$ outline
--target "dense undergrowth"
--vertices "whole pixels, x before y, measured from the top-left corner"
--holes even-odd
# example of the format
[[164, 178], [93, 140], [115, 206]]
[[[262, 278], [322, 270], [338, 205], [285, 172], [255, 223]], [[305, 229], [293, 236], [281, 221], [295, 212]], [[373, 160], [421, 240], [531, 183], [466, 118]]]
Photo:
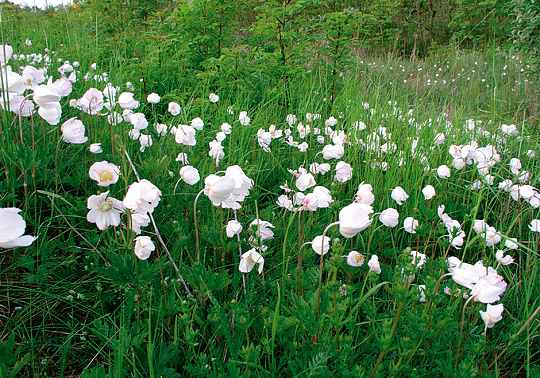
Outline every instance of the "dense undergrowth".
[[[538, 375], [538, 240], [539, 224], [537, 96], [525, 74], [529, 63], [520, 56], [495, 48], [473, 51], [445, 49], [423, 60], [349, 55], [339, 68], [322, 59], [285, 65], [269, 56], [237, 51], [202, 70], [160, 49], [173, 42], [161, 39], [165, 24], [145, 24], [143, 37], [115, 41], [101, 36], [75, 9], [40, 15], [33, 24], [2, 18], [3, 44], [12, 46], [14, 53], [3, 68], [3, 103], [0, 145], [0, 208], [18, 208], [26, 223], [25, 234], [37, 237], [29, 246], [0, 250], [0, 370], [4, 376], [158, 377], [197, 376], [385, 377], [390, 376], [501, 377]], [[3, 210], [0, 216], [15, 220], [11, 225], [0, 219], [0, 247], [11, 240], [4, 230], [14, 228], [16, 216]]]

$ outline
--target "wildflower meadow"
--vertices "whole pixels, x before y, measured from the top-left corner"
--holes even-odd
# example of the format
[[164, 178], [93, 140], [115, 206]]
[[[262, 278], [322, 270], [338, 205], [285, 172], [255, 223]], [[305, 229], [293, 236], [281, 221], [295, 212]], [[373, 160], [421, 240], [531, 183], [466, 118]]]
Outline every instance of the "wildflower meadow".
[[[119, 6], [98, 0], [41, 10], [0, 3], [0, 377], [539, 377], [540, 275], [540, 140], [538, 134], [538, 97], [534, 56], [505, 43], [496, 22], [483, 24], [493, 43], [468, 38], [481, 30], [459, 34], [461, 43], [446, 46], [388, 43], [377, 37], [377, 29], [360, 44], [360, 37], [372, 24], [366, 12], [324, 1], [325, 17], [316, 18], [315, 1], [262, 1], [242, 18], [228, 1], [159, 2], [160, 8], [142, 14], [144, 1], [127, 14], [128, 1]], [[417, 34], [398, 34], [401, 42]]]

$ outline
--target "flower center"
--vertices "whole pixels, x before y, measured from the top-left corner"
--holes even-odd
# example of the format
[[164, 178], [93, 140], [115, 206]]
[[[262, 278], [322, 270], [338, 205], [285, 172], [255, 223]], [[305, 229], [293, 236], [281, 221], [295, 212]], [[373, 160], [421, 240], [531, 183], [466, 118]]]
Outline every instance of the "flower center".
[[355, 258], [358, 263], [360, 263], [364, 258], [362, 254], [358, 253], [356, 255], [355, 253]]
[[252, 254], [250, 254], [247, 258], [248, 262], [252, 263], [256, 263], [257, 262], [253, 260]]
[[104, 213], [110, 211], [113, 207], [112, 201], [108, 198], [99, 203], [98, 205], [98, 209], [102, 212]]
[[105, 182], [113, 179], [113, 173], [109, 171], [105, 170], [100, 172], [99, 177], [100, 182]]

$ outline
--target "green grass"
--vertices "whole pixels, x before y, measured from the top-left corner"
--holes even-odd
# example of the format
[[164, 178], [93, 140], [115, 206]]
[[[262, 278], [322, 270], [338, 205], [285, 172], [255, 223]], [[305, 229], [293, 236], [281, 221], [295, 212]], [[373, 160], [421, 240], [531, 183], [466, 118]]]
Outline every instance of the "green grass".
[[[412, 376], [479, 377], [537, 376], [538, 324], [535, 311], [539, 304], [538, 235], [527, 227], [540, 213], [523, 200], [515, 201], [497, 185], [505, 178], [518, 182], [507, 165], [516, 156], [531, 174], [529, 184], [536, 187], [539, 177], [538, 156], [527, 157], [527, 150], [538, 152], [536, 93], [521, 71], [527, 62], [504, 51], [448, 51], [417, 62], [361, 56], [338, 79], [322, 69], [314, 69], [278, 85], [261, 72], [223, 89], [204, 76], [169, 78], [182, 86], [173, 88], [154, 61], [134, 59], [129, 46], [112, 53], [101, 49], [86, 20], [72, 20], [76, 13], [65, 12], [33, 24], [2, 22], [4, 43], [12, 45], [17, 53], [44, 53], [45, 46], [55, 52], [48, 73], [58, 80], [58, 68], [64, 60], [81, 62], [72, 93], [61, 101], [63, 115], [57, 126], [48, 125], [39, 115], [19, 119], [13, 113], [2, 111], [0, 207], [18, 207], [27, 223], [26, 234], [39, 236], [30, 247], [0, 250], [0, 338], [6, 348], [14, 334], [14, 352], [0, 357], [0, 372], [20, 369], [16, 376], [63, 377], [289, 376], [294, 377]], [[454, 291], [460, 287], [447, 276], [446, 257], [453, 255], [472, 265], [481, 259], [486, 266], [496, 267], [495, 252], [504, 245], [488, 248], [472, 229], [474, 219], [484, 219], [501, 234], [517, 239], [520, 249], [509, 251], [516, 263], [496, 269], [509, 286], [499, 302], [504, 304], [503, 319], [485, 333], [479, 311], [486, 305], [464, 299], [442, 293], [446, 285]], [[162, 191], [161, 200], [153, 213], [157, 227], [192, 296], [188, 296], [151, 224], [142, 230], [157, 246], [148, 261], [138, 260], [133, 251], [134, 241], [124, 213], [121, 225], [101, 231], [86, 219], [88, 197], [109, 190], [112, 197], [122, 200], [136, 176], [126, 157], [130, 157], [141, 179], [148, 179]], [[88, 71], [92, 76], [107, 73], [110, 82], [125, 91], [127, 80], [135, 85], [134, 95], [150, 124], [143, 132], [152, 136], [153, 145], [140, 153], [140, 143], [129, 138], [130, 123], [111, 126], [105, 117], [86, 114], [68, 105], [69, 99], [79, 99], [91, 87], [102, 90], [106, 82], [82, 79]], [[331, 251], [325, 257], [320, 285], [320, 256], [303, 244], [322, 234], [327, 225], [338, 220], [340, 210], [354, 201], [358, 185], [363, 182], [373, 185], [375, 214], [392, 207], [398, 210], [400, 222], [396, 229], [383, 226], [374, 214], [372, 225], [352, 239], [345, 239], [334, 226], [326, 234], [333, 239]], [[208, 175], [238, 164], [254, 184], [236, 215], [243, 228], [239, 239], [225, 237], [225, 225], [235, 217], [234, 211], [214, 206], [203, 193], [196, 204], [200, 259], [197, 263], [194, 202]], [[285, 183], [295, 191], [295, 177], [286, 169], [308, 168], [313, 162], [331, 164], [331, 172], [315, 176], [317, 184], [330, 189], [334, 203], [315, 212], [290, 212], [275, 205]], [[458, 170], [451, 167], [450, 146], [475, 142], [481, 147], [496, 145], [501, 160], [490, 169], [495, 183], [472, 191], [469, 186], [481, 177], [473, 164]], [[239, 273], [240, 254], [252, 249], [250, 223], [257, 218], [273, 223], [274, 238], [265, 242], [263, 273]], [[339, 121], [333, 129], [348, 135], [343, 158], [324, 161], [314, 128], [320, 129], [327, 145], [332, 140], [323, 131], [330, 115]], [[172, 126], [190, 123], [195, 116], [202, 118], [206, 126], [196, 134], [196, 146], [180, 146], [171, 134], [157, 135], [154, 120]], [[87, 176], [90, 165], [102, 159], [120, 166], [120, 180], [103, 189]], [[285, 136], [272, 141], [266, 153], [257, 142], [257, 129], [267, 130], [271, 124], [310, 146], [305, 153], [288, 144]], [[461, 249], [450, 247], [448, 233], [437, 215], [437, 206], [446, 205], [445, 213], [460, 222], [466, 235]], [[80, 145], [62, 142], [60, 125], [73, 116], [83, 121], [89, 141]], [[344, 257], [352, 250], [379, 257], [382, 274], [370, 273], [367, 264], [357, 269], [347, 265]], [[178, 182], [181, 163], [175, 160], [179, 152], [187, 152], [190, 164], [199, 170], [202, 180], [192, 186]], [[232, 132], [222, 143], [225, 155], [217, 168], [208, 148], [224, 121], [232, 125]], [[352, 179], [342, 184], [334, 181], [334, 167], [340, 159], [354, 167]], [[303, 139], [285, 120], [290, 113], [313, 130]], [[408, 247], [427, 255], [427, 263], [419, 270], [412, 265]], [[410, 195], [401, 207], [391, 198], [391, 190], [399, 185]], [[415, 235], [403, 231], [403, 220], [410, 216], [420, 221]], [[397, 149], [382, 155], [380, 145], [370, 146], [376, 136]], [[518, 136], [502, 135], [502, 123], [518, 125]], [[173, 117], [166, 110], [169, 101], [181, 103], [182, 113]], [[437, 177], [436, 168], [446, 163], [451, 169], [450, 179]], [[437, 195], [427, 202], [420, 190], [430, 183]], [[95, 155], [87, 150], [90, 143], [102, 142], [103, 154]], [[161, 102], [153, 106], [145, 101], [151, 91], [161, 95]], [[248, 111], [250, 125], [238, 123], [239, 111]], [[468, 119], [479, 121], [474, 132], [465, 127]], [[420, 285], [426, 285], [426, 302], [420, 302]], [[214, 105], [207, 98], [212, 91], [221, 97]], [[307, 121], [306, 113], [322, 114], [319, 120]], [[441, 132], [447, 139], [439, 146], [433, 140]], [[10, 61], [15, 72], [27, 62]], [[174, 60], [165, 56], [160, 64], [174, 66]], [[366, 130], [354, 130], [357, 120], [365, 123]], [[64, 35], [55, 26], [69, 25]], [[401, 277], [415, 275], [412, 284]], [[143, 40], [122, 42], [137, 46]]]

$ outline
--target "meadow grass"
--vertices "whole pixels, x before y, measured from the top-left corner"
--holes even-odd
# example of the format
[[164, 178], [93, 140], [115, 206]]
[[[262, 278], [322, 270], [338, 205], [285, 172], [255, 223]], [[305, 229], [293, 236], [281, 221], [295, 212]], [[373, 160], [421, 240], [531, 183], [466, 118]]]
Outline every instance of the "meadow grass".
[[[0, 299], [1, 321], [0, 369], [2, 376], [119, 377], [237, 376], [346, 377], [428, 376], [471, 377], [538, 376], [538, 231], [531, 222], [539, 217], [537, 110], [537, 95], [523, 74], [528, 62], [502, 50], [444, 52], [421, 61], [359, 56], [339, 77], [321, 67], [289, 79], [286, 85], [273, 85], [263, 71], [222, 91], [204, 77], [185, 78], [183, 87], [172, 87], [157, 65], [140, 68], [126, 50], [104, 51], [84, 23], [55, 12], [50, 24], [65, 23], [65, 33], [44, 24], [2, 23], [3, 43], [13, 47], [14, 56], [8, 63], [17, 74], [27, 65], [47, 68], [47, 75], [59, 80], [63, 62], [79, 61], [71, 93], [61, 99], [62, 117], [52, 126], [36, 113], [24, 118], [2, 109], [0, 207], [18, 207], [27, 224], [25, 234], [38, 237], [29, 247], [1, 249]], [[151, 213], [157, 226], [143, 226], [140, 236], [149, 236], [155, 247], [148, 259], [139, 259], [128, 209], [121, 216], [121, 224], [101, 230], [87, 220], [87, 198], [108, 191], [110, 197], [122, 200], [139, 175], [161, 190], [160, 201]], [[107, 82], [119, 87], [118, 94], [132, 91], [149, 126], [139, 132], [152, 138], [152, 145], [144, 148], [128, 134], [134, 126], [125, 120], [111, 125], [107, 115], [124, 110], [118, 105], [97, 115], [69, 103], [70, 99], [81, 100], [91, 87], [103, 91]], [[501, 320], [488, 329], [479, 314], [488, 304], [470, 286], [446, 276], [451, 255], [466, 263], [493, 268], [488, 278], [506, 289], [497, 302], [505, 305]], [[344, 237], [336, 225], [326, 230], [332, 245], [322, 259], [308, 243], [339, 219], [341, 210], [355, 201], [361, 183], [372, 185], [372, 223], [354, 237]], [[206, 193], [198, 197], [206, 177], [238, 164], [253, 184], [238, 210], [213, 205]], [[300, 189], [298, 176], [314, 163], [331, 165], [329, 173], [312, 173], [317, 185], [329, 189], [333, 203], [310, 212], [301, 198], [314, 188]], [[119, 167], [119, 182], [103, 188], [88, 176], [91, 165], [104, 160]], [[205, 122], [192, 146], [177, 143], [170, 127], [190, 124], [198, 116]], [[86, 143], [69, 143], [65, 122], [75, 116], [85, 125]], [[179, 154], [184, 152], [201, 177], [193, 186], [181, 180]], [[218, 162], [208, 153], [219, 154], [209, 146], [225, 122], [232, 130], [221, 143], [224, 155]], [[264, 260], [263, 271], [240, 272], [242, 255], [252, 250], [250, 265]], [[379, 218], [388, 207], [400, 212], [397, 227], [386, 227]], [[342, 157], [326, 159], [321, 151], [325, 145], [344, 147]], [[244, 227], [238, 236], [227, 237], [226, 226], [234, 218]], [[262, 236], [269, 231], [252, 225], [255, 218], [272, 223], [273, 238]], [[346, 258], [353, 249], [361, 254], [362, 266], [349, 266]], [[282, 194], [293, 200], [293, 192], [300, 201], [286, 209], [276, 203]], [[495, 259], [498, 249], [513, 257], [514, 263], [505, 266]], [[391, 192], [399, 185], [409, 196], [400, 206]], [[335, 171], [339, 160], [351, 165], [352, 178]], [[271, 124], [284, 135], [265, 141], [261, 130], [268, 132]], [[496, 231], [477, 233], [475, 220], [483, 220]], [[464, 166], [457, 170], [452, 148], [458, 145]], [[414, 233], [404, 230], [407, 216], [419, 221]], [[171, 100], [180, 103], [180, 113], [174, 116], [166, 110]], [[437, 194], [428, 201], [421, 190], [431, 184]], [[162, 96], [156, 105], [146, 101], [152, 91]], [[101, 143], [102, 154], [89, 151], [90, 143]], [[449, 167], [450, 177], [437, 174], [443, 164]], [[167, 125], [167, 133], [157, 132], [157, 123]], [[501, 125], [517, 126], [510, 136]], [[378, 255], [380, 272], [370, 262]], [[525, 184], [532, 196], [519, 195]], [[217, 93], [219, 101], [211, 103], [209, 93]], [[243, 110], [251, 120], [238, 119]]]

